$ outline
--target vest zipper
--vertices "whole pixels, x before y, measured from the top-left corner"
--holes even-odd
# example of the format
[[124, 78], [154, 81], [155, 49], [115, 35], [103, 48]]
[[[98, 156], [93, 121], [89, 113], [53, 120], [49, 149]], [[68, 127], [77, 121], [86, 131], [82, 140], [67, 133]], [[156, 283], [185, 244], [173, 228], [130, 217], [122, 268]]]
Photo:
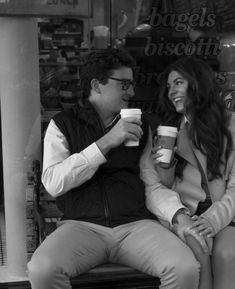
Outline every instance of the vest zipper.
[[104, 189], [104, 184], [102, 176], [99, 176], [99, 182], [101, 189], [103, 200], [104, 207], [105, 221], [106, 226], [110, 227], [110, 215], [108, 206], [108, 202], [105, 187]]
[[[110, 227], [110, 215], [108, 205], [108, 201], [106, 191], [105, 189], [102, 175], [100, 175], [99, 178], [99, 183], [101, 188], [103, 200], [104, 207], [105, 221], [106, 226]], [[98, 120], [103, 133], [103, 136], [106, 132], [104, 126], [99, 117], [98, 116]], [[107, 157], [108, 155], [110, 153], [107, 153]]]
[[108, 203], [106, 193], [107, 192], [103, 191], [103, 197], [104, 205], [105, 217], [106, 221], [106, 225], [110, 227], [110, 216], [108, 207]]

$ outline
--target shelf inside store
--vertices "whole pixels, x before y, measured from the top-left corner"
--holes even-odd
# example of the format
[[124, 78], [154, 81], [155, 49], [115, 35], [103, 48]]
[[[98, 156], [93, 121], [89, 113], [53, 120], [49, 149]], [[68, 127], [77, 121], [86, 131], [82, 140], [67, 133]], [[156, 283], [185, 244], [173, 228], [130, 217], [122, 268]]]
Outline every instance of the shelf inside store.
[[[88, 51], [93, 50], [95, 49], [90, 49], [86, 47], [81, 47], [77, 48], [73, 48], [73, 51], [78, 52], [90, 52]], [[49, 53], [52, 49], [40, 49], [40, 53]], [[53, 47], [53, 51], [54, 50], [58, 50], [61, 48], [57, 47]], [[65, 47], [68, 48], [64, 50], [70, 50], [71, 48], [69, 47]]]
[[43, 66], [80, 66], [83, 64], [80, 62], [71, 62], [65, 61], [67, 62], [40, 62], [40, 64], [38, 65]]
[[53, 35], [56, 36], [78, 36], [82, 35], [82, 32], [77, 32], [63, 31], [56, 31], [58, 32], [54, 32]]

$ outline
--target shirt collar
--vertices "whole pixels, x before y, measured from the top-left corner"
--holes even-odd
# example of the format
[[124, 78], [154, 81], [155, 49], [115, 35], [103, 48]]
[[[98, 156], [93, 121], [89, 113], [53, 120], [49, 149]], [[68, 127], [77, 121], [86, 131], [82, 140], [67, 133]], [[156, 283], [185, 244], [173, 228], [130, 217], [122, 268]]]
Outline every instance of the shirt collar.
[[105, 127], [105, 131], [108, 131], [112, 126], [113, 128], [113, 126], [120, 118], [120, 114], [117, 114], [111, 122]]
[[190, 126], [191, 123], [187, 116], [185, 114], [184, 116], [184, 121], [186, 125], [187, 122]]
[[181, 129], [183, 129], [184, 128], [186, 124], [190, 125], [190, 122], [186, 115], [184, 115], [181, 121], [180, 128]]

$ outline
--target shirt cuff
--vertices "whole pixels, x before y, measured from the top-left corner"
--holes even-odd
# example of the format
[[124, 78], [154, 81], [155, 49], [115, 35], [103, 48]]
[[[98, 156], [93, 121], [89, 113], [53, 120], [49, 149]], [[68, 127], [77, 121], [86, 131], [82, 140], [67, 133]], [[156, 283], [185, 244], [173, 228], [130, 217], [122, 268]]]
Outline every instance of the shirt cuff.
[[172, 222], [173, 218], [177, 212], [181, 209], [186, 209], [183, 205], [179, 205], [179, 206], [173, 208], [169, 210], [167, 214], [167, 218], [170, 224], [172, 225]]
[[100, 150], [96, 144], [95, 142], [93, 143], [81, 152], [88, 161], [92, 167], [97, 167], [106, 162], [107, 161], [103, 154], [102, 154]]
[[190, 216], [191, 216], [190, 211], [186, 208], [180, 208], [174, 215], [172, 219], [172, 225], [177, 224], [177, 216], [180, 214], [184, 214]]

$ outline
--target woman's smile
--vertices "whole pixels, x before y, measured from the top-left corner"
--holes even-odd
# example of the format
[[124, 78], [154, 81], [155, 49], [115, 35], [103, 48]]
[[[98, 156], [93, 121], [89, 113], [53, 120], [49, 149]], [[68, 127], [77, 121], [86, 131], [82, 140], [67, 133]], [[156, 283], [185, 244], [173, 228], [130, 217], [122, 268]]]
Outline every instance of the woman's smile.
[[188, 81], [180, 74], [176, 71], [173, 71], [169, 73], [167, 85], [168, 89], [168, 96], [169, 98], [172, 102], [175, 107], [177, 112], [182, 113], [186, 112], [185, 111], [184, 102], [185, 104], [185, 99], [187, 95]]

